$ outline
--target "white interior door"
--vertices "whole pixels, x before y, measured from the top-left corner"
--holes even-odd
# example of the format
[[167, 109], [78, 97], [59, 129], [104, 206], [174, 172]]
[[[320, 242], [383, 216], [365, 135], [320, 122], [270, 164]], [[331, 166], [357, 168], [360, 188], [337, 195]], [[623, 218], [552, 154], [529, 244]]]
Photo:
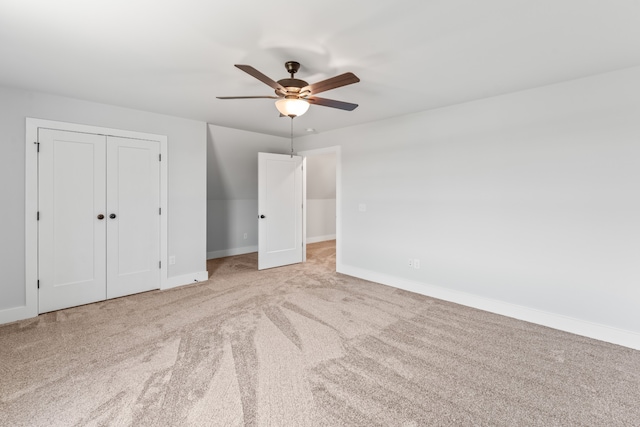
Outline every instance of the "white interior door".
[[159, 288], [160, 274], [160, 189], [159, 142], [153, 141], [139, 140], [108, 136], [107, 142], [107, 298], [114, 298]]
[[259, 234], [258, 269], [263, 269], [303, 262], [303, 181], [302, 160], [301, 156], [295, 156], [265, 153], [259, 153], [258, 173], [259, 177]]
[[39, 313], [103, 300], [106, 296], [105, 252], [106, 248], [105, 173], [105, 136], [45, 129], [39, 129], [39, 195], [38, 199], [39, 229], [38, 257], [39, 261]]

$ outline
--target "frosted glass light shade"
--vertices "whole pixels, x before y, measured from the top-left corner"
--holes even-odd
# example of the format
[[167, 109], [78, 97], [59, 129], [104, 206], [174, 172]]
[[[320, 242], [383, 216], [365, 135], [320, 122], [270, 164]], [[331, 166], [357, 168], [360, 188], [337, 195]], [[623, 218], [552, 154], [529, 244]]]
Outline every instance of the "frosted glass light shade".
[[285, 98], [276, 101], [275, 103], [276, 107], [280, 113], [286, 116], [293, 116], [295, 117], [303, 115], [308, 109], [310, 105], [307, 101], [300, 99], [289, 99]]

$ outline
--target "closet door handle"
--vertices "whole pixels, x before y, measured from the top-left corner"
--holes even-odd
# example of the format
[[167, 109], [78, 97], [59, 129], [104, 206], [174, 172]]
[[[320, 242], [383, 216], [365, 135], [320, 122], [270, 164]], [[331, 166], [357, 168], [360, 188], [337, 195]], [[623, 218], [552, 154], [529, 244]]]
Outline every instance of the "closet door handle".
[[104, 215], [103, 214], [99, 214], [98, 216], [97, 214], [97, 219], [101, 220], [104, 219]]
[[108, 216], [112, 219], [116, 218], [116, 214], [113, 213]]

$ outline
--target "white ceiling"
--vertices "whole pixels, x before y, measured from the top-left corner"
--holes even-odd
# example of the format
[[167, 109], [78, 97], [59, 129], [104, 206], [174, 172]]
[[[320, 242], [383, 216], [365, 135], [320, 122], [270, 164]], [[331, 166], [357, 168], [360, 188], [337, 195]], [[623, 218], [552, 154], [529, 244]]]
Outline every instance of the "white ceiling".
[[303, 65], [297, 77], [312, 83], [350, 70], [360, 77], [360, 83], [323, 93], [322, 97], [361, 104], [353, 113], [315, 105], [294, 121], [296, 135], [302, 135], [308, 127], [318, 132], [560, 82], [640, 64], [640, 0], [411, 0], [376, 1], [352, 0], [242, 0], [228, 1], [204, 0], [0, 0], [0, 84], [205, 121], [218, 125], [281, 136], [289, 136], [289, 118], [279, 118], [272, 100], [217, 100], [216, 96], [271, 95], [273, 90], [232, 65], [248, 63], [275, 80], [287, 77], [283, 62], [295, 59]]

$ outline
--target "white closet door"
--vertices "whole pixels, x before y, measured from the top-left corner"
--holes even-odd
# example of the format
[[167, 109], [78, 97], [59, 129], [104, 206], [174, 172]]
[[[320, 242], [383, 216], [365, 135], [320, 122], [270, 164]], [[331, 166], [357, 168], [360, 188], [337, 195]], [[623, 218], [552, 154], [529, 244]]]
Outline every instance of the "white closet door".
[[158, 142], [114, 137], [109, 136], [107, 140], [107, 272], [107, 298], [113, 298], [159, 288], [160, 278], [160, 189], [159, 146]]
[[[39, 157], [39, 244], [38, 248], [39, 266], [39, 312], [43, 313], [63, 308], [104, 300], [106, 296], [105, 267], [105, 228], [107, 224], [105, 205], [105, 136], [45, 129], [39, 129], [40, 150]], [[104, 215], [105, 219], [99, 219], [99, 215]]]

